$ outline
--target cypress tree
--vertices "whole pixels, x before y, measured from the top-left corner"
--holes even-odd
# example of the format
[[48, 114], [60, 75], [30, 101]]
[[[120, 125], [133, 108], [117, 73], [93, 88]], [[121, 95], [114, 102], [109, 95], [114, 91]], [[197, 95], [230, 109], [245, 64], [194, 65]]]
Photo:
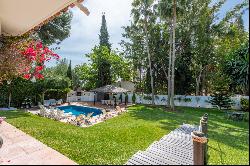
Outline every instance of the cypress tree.
[[70, 61], [67, 72], [67, 76], [71, 81], [72, 79], [72, 73], [71, 60]]
[[[102, 18], [102, 23], [100, 31], [99, 40], [100, 38], [100, 43], [98, 57], [99, 61], [98, 68], [98, 76], [97, 87], [99, 87], [111, 84], [112, 79], [111, 74], [111, 66], [110, 62], [106, 59], [103, 58], [103, 53], [110, 54], [111, 50], [111, 45], [109, 42], [109, 36], [107, 28], [106, 18], [105, 17], [105, 13], [103, 13]], [[105, 52], [105, 49], [107, 49], [109, 50]]]
[[103, 47], [101, 46], [106, 46], [109, 50], [110, 52], [111, 48], [111, 44], [109, 42], [109, 34], [107, 29], [107, 25], [105, 15], [105, 13], [103, 13], [102, 18], [102, 23], [100, 31], [99, 40], [100, 38], [100, 46]]

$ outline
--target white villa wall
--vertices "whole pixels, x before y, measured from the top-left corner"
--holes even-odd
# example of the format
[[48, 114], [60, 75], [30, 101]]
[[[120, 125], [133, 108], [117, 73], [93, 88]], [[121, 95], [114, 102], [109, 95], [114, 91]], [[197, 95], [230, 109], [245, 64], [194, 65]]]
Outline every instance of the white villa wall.
[[[176, 99], [175, 100], [174, 102], [176, 106], [180, 106], [198, 108], [213, 108], [213, 107], [209, 102], [210, 99], [211, 101], [211, 96], [192, 96], [176, 95], [175, 97]], [[94, 100], [94, 93], [92, 92], [86, 92], [82, 93], [82, 96], [77, 96], [73, 95], [74, 93], [70, 96], [68, 96], [67, 101], [69, 102], [82, 101], [86, 101], [93, 102]], [[249, 99], [249, 96], [242, 96], [238, 95], [238, 96], [231, 97], [232, 100], [234, 104], [233, 104], [232, 108], [237, 110], [241, 109], [240, 100], [241, 98], [245, 98]], [[158, 105], [166, 105], [167, 103], [167, 95], [155, 95], [158, 96], [158, 99], [155, 99], [155, 104]], [[139, 104], [150, 104], [153, 102], [150, 100], [145, 100], [143, 96], [143, 95], [136, 94], [136, 103]], [[133, 93], [128, 93], [128, 102], [131, 103], [132, 103], [132, 99]], [[189, 102], [187, 102], [183, 101], [184, 98], [188, 98], [192, 100]], [[125, 96], [126, 95], [122, 94], [122, 101], [125, 102]], [[182, 99], [180, 102], [177, 98], [179, 97], [183, 98]], [[119, 98], [120, 94], [117, 95], [117, 100], [119, 100]], [[144, 96], [147, 96], [147, 94], [144, 94]]]

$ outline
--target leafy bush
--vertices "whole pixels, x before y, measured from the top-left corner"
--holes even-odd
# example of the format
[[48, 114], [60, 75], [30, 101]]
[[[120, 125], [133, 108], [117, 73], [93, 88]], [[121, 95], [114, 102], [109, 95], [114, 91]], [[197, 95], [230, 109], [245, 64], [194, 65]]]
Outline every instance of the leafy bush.
[[212, 100], [211, 98], [210, 102], [213, 106], [217, 106], [221, 111], [222, 107], [224, 109], [228, 109], [230, 108], [232, 104], [231, 95], [229, 92], [229, 85], [231, 81], [229, 77], [219, 72], [220, 73], [216, 73], [214, 77], [214, 81], [212, 87], [212, 96], [211, 94]]
[[144, 96], [143, 98], [146, 100], [152, 100], [152, 96]]
[[199, 102], [201, 98], [199, 97], [195, 97], [196, 102], [199, 103]]
[[51, 89], [47, 91], [46, 90], [45, 97], [46, 100], [51, 99], [57, 99], [55, 100], [64, 99], [62, 100], [66, 101], [67, 95], [67, 93], [71, 90], [67, 88], [63, 90], [57, 89]]
[[174, 100], [178, 100], [180, 103], [183, 99], [184, 98], [180, 96], [175, 98], [174, 99]]
[[34, 88], [34, 84], [30, 81], [19, 77], [20, 78], [13, 79], [10, 85], [8, 85], [5, 81], [0, 87], [0, 105], [5, 107], [8, 106], [9, 96], [10, 92], [11, 94], [11, 106], [14, 107], [21, 107], [22, 103], [26, 101], [24, 100], [27, 98], [33, 100], [34, 100], [37, 93], [36, 92]]
[[184, 98], [183, 101], [186, 102], [192, 102], [192, 99], [190, 98]]
[[248, 111], [249, 107], [249, 100], [244, 98], [241, 98], [240, 102], [241, 106], [241, 109], [246, 112]]
[[245, 113], [244, 117], [244, 121], [247, 121], [248, 123], [249, 119], [249, 112]]

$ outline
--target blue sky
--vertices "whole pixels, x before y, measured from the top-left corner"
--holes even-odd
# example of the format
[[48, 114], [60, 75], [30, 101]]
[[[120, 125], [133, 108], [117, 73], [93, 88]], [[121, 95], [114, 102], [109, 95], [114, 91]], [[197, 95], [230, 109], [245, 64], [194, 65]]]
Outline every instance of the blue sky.
[[[71, 33], [70, 37], [66, 39], [59, 45], [60, 49], [55, 52], [63, 58], [67, 58], [68, 60], [72, 60], [72, 64], [73, 66], [88, 62], [88, 60], [85, 56], [85, 54], [90, 53], [93, 47], [99, 44], [99, 36], [100, 31], [102, 11], [106, 13], [106, 17], [108, 29], [110, 36], [110, 40], [113, 49], [120, 48], [119, 42], [121, 41], [123, 31], [122, 26], [129, 25], [130, 19], [131, 8], [131, 4], [133, 0], [85, 0], [84, 5], [88, 8], [91, 13], [88, 17], [83, 13], [76, 7], [70, 10], [73, 12], [73, 19], [71, 25]], [[232, 9], [234, 5], [239, 3], [244, 0], [229, 0], [223, 7], [219, 15], [222, 18], [228, 10]], [[243, 19], [244, 19], [246, 29], [250, 28], [249, 27], [249, 10], [244, 15]], [[56, 64], [56, 61], [51, 61], [47, 66], [52, 66]]]

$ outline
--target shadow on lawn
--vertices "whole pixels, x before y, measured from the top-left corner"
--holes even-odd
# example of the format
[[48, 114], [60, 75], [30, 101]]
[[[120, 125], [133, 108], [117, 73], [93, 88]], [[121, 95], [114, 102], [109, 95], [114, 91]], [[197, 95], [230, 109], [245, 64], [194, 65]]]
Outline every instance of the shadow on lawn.
[[211, 109], [200, 109], [180, 107], [176, 108], [184, 111], [182, 113], [174, 112], [168, 112], [164, 111], [164, 107], [151, 107], [140, 105], [140, 106], [128, 108], [132, 111], [129, 112], [130, 116], [136, 119], [144, 120], [159, 123], [159, 126], [165, 130], [171, 131], [177, 128], [184, 123], [188, 124], [192, 124], [199, 125], [200, 117], [204, 115], [204, 113], [208, 113], [209, 120], [208, 121], [208, 137], [214, 141], [215, 141], [219, 144], [215, 147], [210, 147], [217, 150], [221, 155], [221, 161], [223, 162], [222, 156], [224, 152], [220, 148], [220, 144], [224, 144], [237, 149], [244, 150], [248, 149], [249, 142], [243, 144], [242, 141], [247, 141], [249, 136], [249, 128], [246, 122], [237, 122], [230, 120], [225, 119], [225, 113], [217, 110]]
[[8, 119], [12, 119], [24, 117], [29, 117], [32, 115], [28, 113], [26, 113], [23, 111], [17, 110], [19, 111], [0, 111], [0, 117], [6, 117]]

